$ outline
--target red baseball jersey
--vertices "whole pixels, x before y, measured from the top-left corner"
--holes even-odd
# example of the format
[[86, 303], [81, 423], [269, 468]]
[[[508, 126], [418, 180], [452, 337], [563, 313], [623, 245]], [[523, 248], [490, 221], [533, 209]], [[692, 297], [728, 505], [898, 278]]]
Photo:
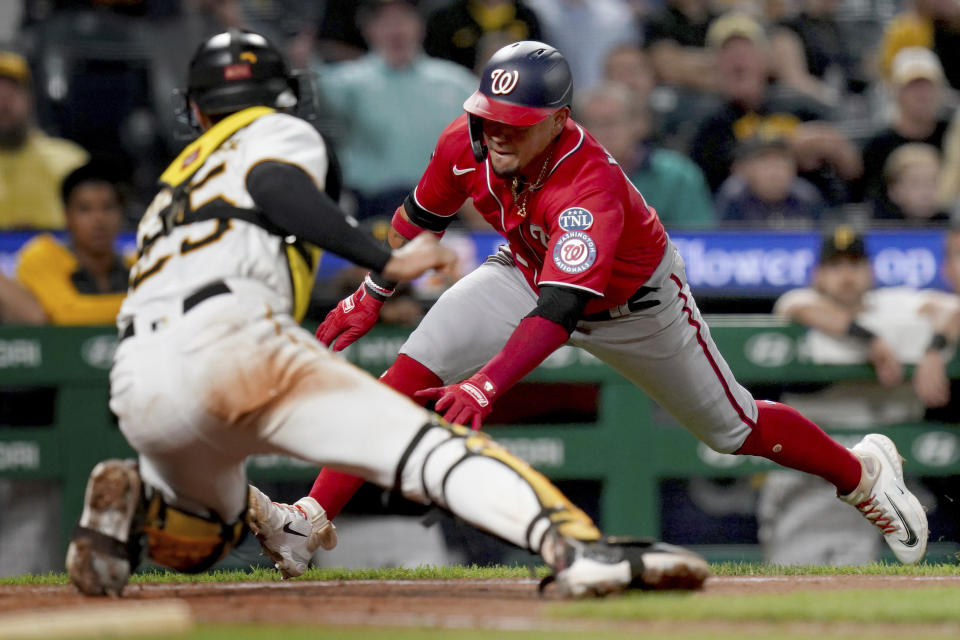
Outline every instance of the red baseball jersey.
[[[471, 150], [467, 114], [454, 120], [442, 133], [427, 168], [413, 194], [414, 203], [428, 215], [450, 218], [469, 197], [488, 223], [508, 240], [514, 259], [535, 292], [544, 284], [570, 286], [602, 296], [587, 304], [587, 314], [622, 304], [652, 275], [664, 253], [667, 237], [654, 209], [650, 207], [610, 155], [578, 124], [569, 118], [550, 160], [551, 165], [541, 185], [528, 193], [525, 204], [526, 216], [522, 216], [511, 190], [511, 180], [496, 177], [488, 160], [477, 164]], [[523, 200], [523, 190], [516, 199]]]

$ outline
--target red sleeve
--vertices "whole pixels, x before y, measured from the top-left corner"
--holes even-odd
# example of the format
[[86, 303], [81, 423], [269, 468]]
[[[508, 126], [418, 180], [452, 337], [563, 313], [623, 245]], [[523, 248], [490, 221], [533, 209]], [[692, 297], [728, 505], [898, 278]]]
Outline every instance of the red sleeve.
[[549, 241], [538, 285], [551, 284], [571, 286], [603, 296], [613, 271], [616, 249], [624, 229], [624, 211], [618, 200], [607, 192], [596, 192], [572, 200], [554, 215], [550, 217]]
[[447, 127], [441, 135], [429, 162], [414, 191], [412, 198], [413, 202], [423, 215], [430, 217], [447, 218], [455, 214], [468, 198], [468, 192], [465, 188], [462, 178], [454, 175], [453, 168], [459, 162], [464, 165], [463, 157], [465, 152], [469, 153], [469, 135], [466, 129], [466, 116], [461, 116]]

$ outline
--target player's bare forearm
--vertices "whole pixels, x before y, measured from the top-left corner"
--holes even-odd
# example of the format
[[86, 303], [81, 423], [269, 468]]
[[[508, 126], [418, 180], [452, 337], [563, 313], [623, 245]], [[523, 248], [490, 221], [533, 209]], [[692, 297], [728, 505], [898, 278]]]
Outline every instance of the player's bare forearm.
[[821, 302], [795, 305], [785, 310], [785, 314], [790, 320], [807, 327], [814, 328], [834, 336], [841, 336], [846, 334], [855, 315], [852, 311], [840, 307], [827, 300]]
[[399, 233], [395, 228], [391, 227], [387, 233], [387, 241], [390, 247], [394, 249], [399, 249], [409, 242], [406, 238]]

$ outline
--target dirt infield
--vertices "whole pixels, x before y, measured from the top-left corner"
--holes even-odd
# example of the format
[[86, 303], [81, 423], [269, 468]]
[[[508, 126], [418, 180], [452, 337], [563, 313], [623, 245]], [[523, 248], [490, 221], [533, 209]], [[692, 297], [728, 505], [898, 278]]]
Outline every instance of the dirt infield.
[[[536, 579], [501, 579], [493, 580], [309, 581], [202, 584], [156, 584], [127, 586], [122, 600], [86, 599], [69, 586], [0, 586], [0, 614], [105, 603], [122, 608], [127, 602], [173, 598], [187, 603], [196, 623], [248, 623], [284, 624], [392, 627], [402, 626], [456, 629], [567, 630], [614, 630], [632, 632], [670, 631], [697, 634], [699, 630], [715, 632], [726, 629], [754, 637], [764, 637], [770, 629], [762, 623], [653, 622], [564, 619], [549, 616], [545, 609], [560, 600], [555, 593], [538, 594]], [[854, 589], [900, 589], [937, 586], [960, 588], [960, 576], [852, 576], [712, 577], [694, 599], [719, 594], [747, 594]], [[874, 625], [802, 623], [798, 627], [814, 635], [827, 627], [834, 635], [849, 627], [849, 634], [867, 638], [872, 631], [889, 633], [889, 629], [871, 629]], [[960, 625], [938, 626], [911, 625], [898, 630], [933, 634], [960, 638]]]

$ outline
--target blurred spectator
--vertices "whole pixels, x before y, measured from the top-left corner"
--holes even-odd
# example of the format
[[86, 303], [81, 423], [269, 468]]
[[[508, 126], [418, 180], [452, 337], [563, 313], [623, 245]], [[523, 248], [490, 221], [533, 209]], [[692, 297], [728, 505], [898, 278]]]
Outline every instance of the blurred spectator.
[[960, 89], [960, 3], [955, 0], [913, 0], [906, 10], [897, 15], [888, 23], [884, 32], [881, 50], [881, 69], [885, 77], [890, 78], [893, 68], [893, 60], [900, 50], [907, 47], [921, 47], [934, 50], [945, 67], [945, 76], [948, 84], [956, 89]]
[[653, 67], [652, 62], [646, 52], [638, 46], [632, 45], [620, 45], [610, 50], [604, 63], [604, 79], [613, 82], [623, 84], [631, 90], [635, 99], [642, 104], [648, 104], [651, 95], [657, 85], [656, 73]]
[[[846, 419], [861, 424], [880, 424], [917, 418], [922, 415], [923, 406], [940, 406], [948, 400], [942, 393], [931, 389], [915, 376], [912, 391], [909, 385], [898, 387], [904, 380], [903, 363], [918, 363], [927, 358], [929, 350], [941, 351], [947, 343], [937, 345], [936, 334], [949, 335], [948, 343], [954, 344], [960, 330], [957, 324], [960, 299], [955, 295], [932, 289], [917, 290], [904, 287], [874, 288], [873, 274], [863, 238], [845, 226], [826, 237], [811, 288], [789, 291], [776, 302], [774, 312], [813, 329], [806, 340], [810, 357], [816, 362], [836, 364], [870, 363], [875, 367], [878, 383], [887, 389], [864, 390], [859, 400], [850, 403], [855, 394], [847, 394], [847, 412], [834, 406], [835, 414], [825, 423], [838, 424]], [[860, 389], [864, 383], [850, 381], [834, 385]], [[863, 415], [870, 406], [871, 415]]]
[[814, 183], [831, 206], [845, 202], [847, 197], [845, 181], [859, 176], [862, 169], [858, 150], [832, 125], [816, 121], [826, 116], [822, 106], [810, 99], [776, 85], [768, 85], [769, 59], [766, 39], [762, 26], [745, 14], [732, 13], [722, 16], [712, 23], [708, 35], [708, 43], [717, 53], [717, 73], [726, 102], [701, 124], [692, 144], [691, 156], [703, 170], [712, 189], [716, 191], [729, 175], [737, 142], [757, 136], [768, 138], [781, 136], [790, 142], [801, 176]]
[[931, 145], [920, 143], [909, 143], [901, 146], [891, 153], [884, 166], [885, 197], [875, 203], [875, 219], [896, 221], [904, 224], [921, 225], [947, 224], [950, 219], [949, 214], [941, 207], [939, 199], [939, 184], [941, 168], [940, 152]]
[[319, 76], [320, 88], [330, 114], [342, 124], [344, 134], [341, 146], [345, 185], [355, 191], [358, 201], [357, 218], [391, 214], [417, 182], [431, 154], [435, 140], [446, 126], [462, 112], [462, 103], [475, 89], [476, 79], [458, 65], [427, 56], [422, 51], [424, 24], [413, 3], [406, 0], [373, 0], [365, 3], [360, 13], [361, 25], [371, 51], [362, 58], [323, 68]]
[[355, 0], [326, 0], [317, 31], [317, 52], [322, 60], [329, 62], [337, 62], [358, 58], [366, 52], [367, 46], [357, 22], [357, 11], [360, 4]]
[[[955, 354], [960, 337], [960, 311], [952, 321], [946, 322], [942, 333], [944, 337], [944, 349], [929, 349], [915, 369], [914, 377], [931, 397], [944, 396], [948, 397], [948, 401], [940, 406], [928, 407], [924, 417], [925, 420], [960, 423], [960, 378], [949, 380], [945, 376], [946, 361], [949, 360], [948, 354]], [[942, 266], [942, 274], [954, 293], [960, 297], [960, 225], [955, 224], [945, 233], [944, 260]]]
[[864, 169], [863, 188], [865, 196], [883, 201], [884, 167], [890, 154], [901, 145], [913, 142], [925, 143], [938, 149], [942, 148], [949, 122], [942, 114], [944, 95], [944, 79], [942, 67], [935, 54], [926, 48], [910, 47], [901, 50], [894, 59], [892, 73], [890, 80], [896, 102], [896, 108], [889, 126], [881, 130], [865, 143], [862, 152]]
[[613, 48], [626, 44], [638, 44], [639, 35], [632, 10], [624, 0], [527, 0], [527, 4], [534, 10], [541, 24], [545, 41], [563, 52], [571, 67], [574, 85], [578, 91], [590, 88], [602, 79], [606, 57]]
[[91, 163], [75, 170], [64, 179], [61, 190], [66, 216], [68, 242], [62, 243], [49, 234], [37, 235], [21, 249], [17, 277], [39, 300], [50, 323], [61, 325], [105, 325], [113, 323], [127, 289], [130, 262], [117, 255], [114, 245], [122, 223], [122, 208], [119, 191], [111, 178], [99, 166]]
[[429, 15], [426, 28], [425, 50], [427, 54], [455, 62], [471, 70], [486, 62], [478, 58], [478, 46], [483, 35], [493, 32], [504, 32], [510, 41], [527, 40], [543, 40], [542, 31], [536, 14], [520, 0], [455, 0], [448, 5], [439, 8]]
[[[948, 345], [953, 353], [960, 330], [960, 298], [942, 291], [909, 289], [898, 287], [873, 289], [873, 277], [863, 238], [844, 226], [826, 236], [811, 288], [789, 291], [778, 300], [773, 312], [810, 328], [805, 342], [809, 356], [816, 363], [833, 364], [873, 363], [879, 384], [869, 381], [840, 381], [821, 391], [807, 394], [784, 394], [784, 399], [832, 428], [876, 428], [882, 425], [921, 419], [924, 406], [943, 406], [950, 398], [945, 372]], [[767, 561], [778, 564], [863, 564], [878, 558], [880, 541], [867, 523], [837, 503], [835, 488], [819, 479], [792, 472], [768, 473], [758, 504], [759, 535]], [[912, 385], [903, 383], [903, 363], [916, 363]]]
[[45, 324], [46, 316], [41, 305], [29, 290], [0, 272], [0, 323], [9, 324]]
[[738, 146], [733, 167], [733, 173], [721, 186], [717, 194], [716, 208], [719, 219], [724, 222], [750, 223], [773, 227], [809, 225], [819, 220], [824, 208], [824, 200], [814, 185], [797, 175], [797, 167], [792, 150], [783, 137], [764, 138], [760, 136], [741, 142]]
[[837, 104], [846, 91], [862, 92], [866, 85], [859, 63], [840, 30], [835, 14], [841, 0], [802, 0], [801, 7], [797, 14], [779, 23], [771, 37], [771, 46], [779, 81], [830, 105]]
[[661, 83], [704, 90], [716, 89], [716, 77], [713, 71], [713, 53], [706, 48], [708, 27], [715, 17], [708, 0], [667, 0], [663, 8], [647, 17], [644, 33], [644, 43], [648, 50]]
[[72, 142], [47, 136], [33, 124], [34, 102], [32, 92], [32, 78], [25, 59], [16, 53], [0, 52], [0, 228], [62, 228], [64, 224], [63, 210], [58, 195], [59, 184], [63, 176], [86, 161], [87, 153]]
[[686, 228], [712, 228], [716, 221], [709, 190], [702, 172], [692, 161], [678, 153], [658, 147], [651, 137], [650, 116], [645, 104], [634, 96], [625, 85], [609, 82], [578, 96], [576, 107], [576, 117], [617, 161], [647, 202], [655, 208], [661, 220], [668, 230]]
[[939, 199], [945, 209], [956, 214], [960, 214], [960, 109], [954, 111], [943, 139], [941, 148], [943, 161], [940, 179], [940, 186]]

